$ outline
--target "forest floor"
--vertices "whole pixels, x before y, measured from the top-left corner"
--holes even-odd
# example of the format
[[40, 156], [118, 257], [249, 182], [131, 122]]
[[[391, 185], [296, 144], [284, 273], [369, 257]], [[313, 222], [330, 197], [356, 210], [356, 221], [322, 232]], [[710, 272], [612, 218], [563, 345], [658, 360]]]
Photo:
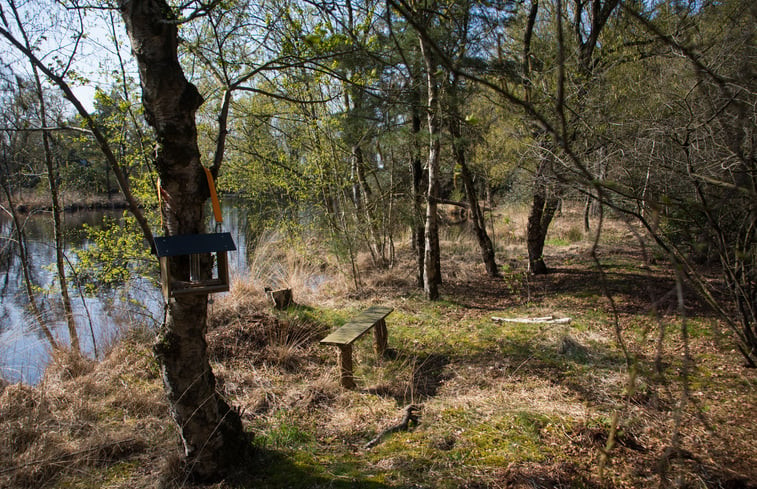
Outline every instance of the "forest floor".
[[[538, 277], [527, 274], [522, 240], [500, 233], [497, 247], [504, 278], [486, 278], [471, 239], [451, 234], [442, 241], [444, 283], [439, 301], [429, 303], [415, 286], [411, 251], [399, 249], [395, 268], [384, 272], [363, 264], [361, 291], [316, 280], [322, 270], [302, 266], [303, 279], [293, 286], [297, 306], [281, 312], [270, 309], [259, 283], [237, 283], [230, 294], [214, 301], [208, 343], [219, 390], [239, 409], [257, 451], [249, 466], [212, 488], [625, 488], [648, 487], [713, 488], [757, 488], [757, 370], [745, 368], [723, 324], [685, 288], [679, 289], [666, 261], [645, 252], [622, 226], [608, 227], [596, 249], [576, 231], [576, 223], [553, 227], [545, 258], [553, 273]], [[195, 487], [178, 472], [178, 436], [169, 416], [157, 367], [150, 352], [151, 332], [137, 329], [115, 345], [104, 360], [95, 363], [60, 354], [39, 386], [7, 385], [0, 394], [0, 487], [122, 488]], [[376, 358], [369, 333], [355, 344], [356, 390], [346, 390], [339, 385], [335, 348], [319, 345], [319, 340], [363, 308], [374, 304], [394, 307], [387, 319], [391, 359]], [[410, 403], [418, 407], [419, 420], [406, 431], [391, 432], [367, 449], [366, 445], [383, 430], [399, 423]], [[530, 318], [570, 318], [570, 324], [497, 322], [491, 317]], [[522, 223], [503, 224], [517, 230]]]

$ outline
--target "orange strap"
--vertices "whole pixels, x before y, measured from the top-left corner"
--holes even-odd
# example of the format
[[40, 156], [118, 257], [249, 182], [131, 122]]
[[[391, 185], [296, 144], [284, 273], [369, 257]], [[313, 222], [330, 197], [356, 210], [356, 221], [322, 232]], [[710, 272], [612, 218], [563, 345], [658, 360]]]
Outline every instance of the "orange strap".
[[203, 167], [204, 171], [205, 171], [209, 187], [210, 195], [212, 203], [214, 215], [217, 224], [222, 223], [222, 217], [220, 204], [216, 190], [213, 177], [209, 168]]
[[162, 191], [160, 178], [158, 176], [156, 183], [157, 189], [158, 209], [160, 217], [161, 223], [161, 227], [160, 229], [162, 230], [164, 226], [163, 219], [163, 211], [162, 206], [161, 189]]

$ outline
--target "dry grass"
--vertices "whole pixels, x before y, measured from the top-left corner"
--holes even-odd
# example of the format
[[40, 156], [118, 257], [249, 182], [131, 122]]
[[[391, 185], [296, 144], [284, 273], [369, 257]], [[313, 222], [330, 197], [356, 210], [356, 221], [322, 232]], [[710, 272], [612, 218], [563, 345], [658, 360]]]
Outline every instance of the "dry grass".
[[0, 423], [4, 440], [0, 454], [0, 487], [17, 488], [52, 487], [70, 478], [78, 479], [87, 473], [88, 486], [95, 487], [107, 478], [112, 487], [129, 487], [129, 483], [118, 477], [119, 467], [138, 467], [146, 473], [157, 474], [157, 452], [174, 447], [173, 428], [168, 421], [168, 412], [155, 364], [144, 338], [136, 338], [132, 335], [113, 348], [104, 361], [97, 364], [69, 353], [58, 353], [40, 385], [33, 387], [17, 384], [6, 387], [0, 395]]
[[243, 287], [253, 287], [260, 295], [266, 288], [275, 289], [288, 288], [292, 290], [296, 302], [306, 304], [321, 300], [327, 290], [329, 295], [344, 294], [349, 286], [336, 272], [338, 268], [332, 257], [311, 239], [304, 243], [294, 243], [277, 232], [267, 232], [260, 236], [251, 257], [249, 267], [251, 280], [249, 284], [237, 284]]
[[[659, 298], [673, 284], [667, 269], [653, 266], [640, 274], [638, 250], [627, 246], [629, 231], [621, 222], [608, 224], [600, 253], [619, 312], [619, 327], [636, 364], [630, 370], [618, 345], [612, 318], [588, 253], [589, 237], [573, 240], [580, 214], [565, 212], [555, 223], [555, 241], [548, 247], [547, 261], [557, 272], [541, 278], [524, 274], [522, 230], [496, 225], [500, 263], [507, 264], [504, 279], [485, 279], [474, 241], [466, 234], [449, 231], [442, 238], [444, 277], [442, 300], [429, 305], [415, 287], [411, 251], [400, 246], [397, 266], [392, 271], [372, 270], [362, 257], [363, 291], [350, 291], [339, 277], [310, 288], [308, 275], [331, 276], [331, 264], [288, 257], [276, 239], [254, 259], [260, 272], [252, 283], [235, 283], [231, 294], [214, 301], [208, 343], [219, 388], [240, 409], [247, 428], [254, 433], [258, 456], [237, 478], [213, 486], [217, 489], [338, 487], [399, 488], [714, 487], [756, 487], [755, 372], [742, 368], [725, 338], [713, 332], [717, 322], [692, 301], [687, 322], [695, 365], [683, 383], [681, 320], [661, 303], [659, 320], [650, 315], [648, 296]], [[60, 358], [39, 387], [6, 386], [0, 395], [0, 427], [4, 430], [0, 461], [0, 483], [4, 487], [157, 487], [190, 487], [167, 476], [175, 466], [176, 438], [146, 338], [126, 337], [99, 364]], [[379, 302], [396, 308], [387, 320], [392, 358], [377, 359], [370, 334], [355, 344], [356, 391], [340, 388], [334, 348], [320, 346], [317, 341], [360, 308]], [[262, 290], [275, 276], [294, 289], [297, 307], [281, 312], [272, 311]], [[399, 422], [404, 407], [411, 402], [421, 407], [420, 424], [410, 431], [390, 434], [370, 451], [363, 446], [379, 432]], [[490, 316], [531, 317], [551, 314], [573, 318], [570, 325], [529, 325], [492, 322]], [[668, 332], [662, 343], [662, 371], [655, 369], [657, 333], [663, 324]], [[511, 226], [524, 226], [523, 213], [509, 212]], [[685, 386], [690, 401], [681, 405]]]

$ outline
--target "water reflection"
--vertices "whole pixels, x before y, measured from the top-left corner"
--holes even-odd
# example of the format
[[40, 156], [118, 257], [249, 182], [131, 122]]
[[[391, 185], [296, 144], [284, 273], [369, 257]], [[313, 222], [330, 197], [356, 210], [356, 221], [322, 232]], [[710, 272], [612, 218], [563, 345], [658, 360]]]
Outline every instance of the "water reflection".
[[[10, 238], [14, 235], [11, 221], [5, 216], [0, 216], [2, 239], [0, 245], [0, 376], [11, 382], [35, 383], [39, 381], [50, 358], [50, 347], [36, 319], [32, 315], [24, 282], [22, 266], [16, 243]], [[81, 348], [92, 357], [96, 346], [99, 352], [123, 332], [137, 325], [155, 328], [163, 319], [164, 300], [154, 277], [135, 277], [116, 289], [101, 288], [94, 296], [82, 296], [74, 284], [74, 277], [69, 274], [69, 290]], [[70, 341], [57, 289], [58, 283], [54, 271], [55, 255], [52, 224], [49, 214], [24, 215], [24, 227], [31, 280], [36, 288], [42, 319], [59, 342], [69, 345]], [[66, 258], [73, 263], [75, 259], [74, 248], [85, 248], [91, 244], [87, 241], [83, 226], [102, 227], [104, 218], [121, 219], [122, 211], [82, 211], [65, 214]], [[230, 231], [239, 251], [230, 254], [229, 261], [232, 277], [247, 274], [246, 258], [247, 254], [246, 215], [231, 199], [224, 202], [224, 231]], [[209, 223], [209, 230], [215, 227], [215, 223]], [[48, 289], [51, 293], [39, 293]], [[157, 265], [153, 273], [158, 274]]]

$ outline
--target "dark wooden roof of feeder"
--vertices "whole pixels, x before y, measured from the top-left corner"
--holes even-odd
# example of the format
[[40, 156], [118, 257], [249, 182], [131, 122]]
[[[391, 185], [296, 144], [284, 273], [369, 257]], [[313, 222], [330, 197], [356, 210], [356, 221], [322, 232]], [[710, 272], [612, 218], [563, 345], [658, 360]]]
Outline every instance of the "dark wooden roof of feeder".
[[158, 257], [167, 257], [229, 251], [235, 251], [236, 247], [230, 233], [216, 233], [192, 235], [182, 235], [163, 237], [155, 237], [154, 241], [156, 252]]

